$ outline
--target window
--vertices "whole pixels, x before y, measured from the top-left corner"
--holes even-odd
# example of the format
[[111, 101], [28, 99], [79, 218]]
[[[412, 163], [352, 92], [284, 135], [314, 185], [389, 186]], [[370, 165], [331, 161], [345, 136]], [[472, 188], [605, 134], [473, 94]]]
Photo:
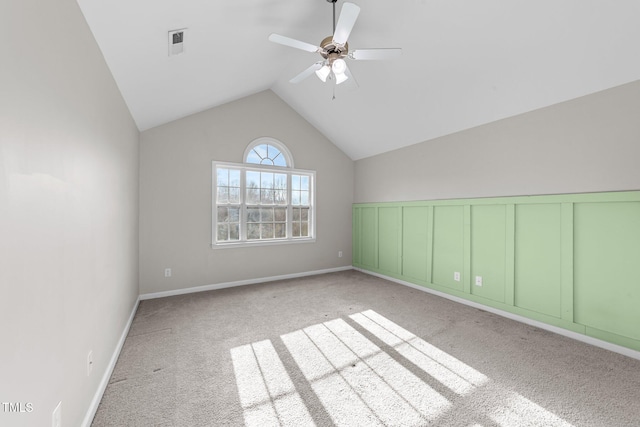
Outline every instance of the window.
[[260, 138], [251, 143], [244, 152], [244, 163], [240, 164], [213, 161], [213, 231], [212, 242], [215, 247], [229, 247], [244, 245], [313, 241], [315, 237], [314, 207], [315, 172], [294, 169], [291, 155], [286, 147], [278, 141], [270, 138]]

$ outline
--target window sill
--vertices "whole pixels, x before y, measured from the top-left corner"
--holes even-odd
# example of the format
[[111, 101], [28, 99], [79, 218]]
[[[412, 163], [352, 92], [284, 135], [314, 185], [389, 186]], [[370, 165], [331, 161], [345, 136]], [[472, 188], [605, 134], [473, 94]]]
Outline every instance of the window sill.
[[211, 248], [216, 250], [221, 249], [241, 248], [258, 247], [280, 245], [302, 244], [305, 243], [315, 243], [316, 239], [314, 238], [303, 238], [299, 239], [276, 240], [268, 241], [239, 242], [233, 243], [224, 243], [210, 244]]

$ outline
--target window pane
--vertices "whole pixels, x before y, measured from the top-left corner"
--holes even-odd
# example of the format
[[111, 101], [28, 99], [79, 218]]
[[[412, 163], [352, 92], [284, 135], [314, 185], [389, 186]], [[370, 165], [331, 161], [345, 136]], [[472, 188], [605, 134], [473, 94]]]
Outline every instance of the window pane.
[[269, 223], [265, 224], [261, 224], [261, 234], [263, 239], [273, 239], [274, 237], [274, 228], [273, 224]]
[[275, 192], [272, 190], [262, 190], [261, 193], [261, 202], [264, 204], [273, 204], [274, 202], [275, 196]]
[[246, 184], [247, 188], [259, 188], [260, 186], [260, 172], [254, 171], [247, 171], [246, 174]]
[[309, 181], [309, 176], [301, 176], [301, 187], [299, 187], [303, 190], [310, 190], [309, 186], [310, 180]]
[[275, 238], [285, 238], [286, 236], [286, 224], [275, 224], [275, 230], [274, 228], [275, 234]]
[[247, 222], [254, 223], [256, 223], [260, 221], [260, 208], [247, 208]]
[[291, 176], [292, 184], [292, 189], [295, 190], [299, 190], [300, 188], [300, 176], [298, 175], [293, 175]]
[[229, 184], [228, 178], [229, 172], [228, 174], [229, 170], [227, 169], [218, 169], [217, 172], [217, 185], [220, 186], [228, 186]]
[[293, 237], [299, 237], [300, 235], [300, 224], [299, 222], [295, 222], [291, 225], [293, 225], [292, 229], [292, 233]]
[[286, 160], [282, 154], [280, 153], [278, 156], [273, 159], [275, 165], [278, 166], [287, 167]]
[[217, 222], [220, 223], [227, 222], [229, 221], [228, 212], [228, 208], [224, 207], [218, 207], [217, 210]]
[[267, 154], [269, 158], [274, 159], [280, 154], [280, 151], [275, 147], [271, 145], [267, 145]]
[[300, 208], [293, 208], [293, 221], [300, 221]]
[[292, 191], [292, 199], [291, 204], [294, 205], [300, 205], [300, 191]]
[[240, 188], [229, 188], [229, 203], [237, 204], [240, 203]]
[[308, 212], [309, 214], [309, 209], [307, 208], [302, 208], [300, 211], [300, 219], [303, 221], [308, 221], [309, 219], [309, 217]]
[[248, 155], [246, 161], [248, 163], [260, 164], [261, 159], [255, 151], [256, 150], [252, 150]]
[[255, 147], [254, 147], [253, 151], [255, 151], [260, 158], [263, 158], [268, 157], [267, 154], [267, 144], [261, 144]]
[[275, 181], [276, 189], [286, 189], [287, 187], [287, 175], [285, 174], [275, 174]]
[[240, 186], [240, 170], [230, 170], [229, 173], [229, 184], [231, 187], [235, 187], [239, 188]]
[[217, 236], [217, 240], [220, 241], [227, 241], [228, 239], [228, 225], [226, 224], [220, 224], [218, 225]]
[[275, 203], [280, 204], [286, 204], [287, 200], [287, 174], [275, 174]]
[[274, 220], [278, 222], [285, 222], [286, 220], [286, 208], [275, 208], [274, 213]]
[[282, 205], [286, 205], [287, 203], [287, 199], [286, 190], [275, 190], [274, 197], [274, 202], [277, 204]]
[[259, 239], [260, 237], [260, 228], [259, 224], [247, 224], [247, 238], [248, 240], [252, 240]]
[[261, 211], [261, 221], [264, 222], [273, 222], [274, 216], [274, 208], [262, 208]]
[[260, 201], [260, 190], [256, 188], [247, 188], [246, 197], [246, 203], [249, 204], [258, 204]]
[[301, 236], [309, 237], [308, 230], [308, 224], [307, 222], [303, 222], [301, 225]]
[[228, 187], [219, 187], [218, 190], [218, 203], [223, 203], [221, 204], [228, 203]]
[[265, 172], [261, 173], [261, 188], [264, 189], [274, 189], [275, 186], [274, 181], [275, 178], [273, 173], [263, 173]]
[[239, 224], [231, 224], [229, 225], [230, 229], [230, 239], [228, 240], [239, 240]]
[[306, 206], [310, 205], [309, 204], [309, 192], [307, 191], [301, 191], [301, 197], [300, 204]]
[[239, 222], [239, 216], [240, 208], [238, 207], [230, 207], [232, 208], [228, 208], [229, 217], [229, 221], [232, 222]]

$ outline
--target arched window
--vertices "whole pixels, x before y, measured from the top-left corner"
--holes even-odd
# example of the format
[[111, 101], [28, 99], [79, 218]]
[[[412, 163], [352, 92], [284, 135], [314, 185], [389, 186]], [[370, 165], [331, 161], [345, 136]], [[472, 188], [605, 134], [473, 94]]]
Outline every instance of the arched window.
[[311, 241], [315, 240], [315, 172], [311, 171], [294, 169], [292, 155], [283, 143], [273, 138], [263, 137], [250, 142], [245, 151], [242, 164], [213, 161], [214, 208], [212, 242], [213, 247], [236, 247], [240, 245], [248, 245]]
[[247, 163], [271, 166], [289, 167], [293, 169], [293, 160], [290, 153], [284, 144], [272, 138], [262, 137], [251, 142], [245, 151], [244, 156], [244, 162]]

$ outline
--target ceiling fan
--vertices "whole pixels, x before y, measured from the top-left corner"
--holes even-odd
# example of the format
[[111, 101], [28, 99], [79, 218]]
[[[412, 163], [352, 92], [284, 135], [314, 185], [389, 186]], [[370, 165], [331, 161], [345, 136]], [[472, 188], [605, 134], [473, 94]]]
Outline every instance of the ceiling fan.
[[314, 53], [319, 53], [323, 59], [313, 64], [305, 70], [290, 80], [291, 83], [298, 83], [305, 79], [315, 72], [319, 79], [325, 82], [329, 79], [335, 79], [336, 84], [340, 84], [352, 77], [345, 60], [381, 60], [392, 59], [401, 55], [402, 50], [398, 48], [383, 48], [350, 50], [347, 41], [360, 11], [360, 7], [350, 2], [344, 3], [337, 23], [335, 17], [335, 4], [337, 0], [325, 0], [333, 4], [333, 35], [324, 38], [318, 46], [274, 33], [269, 36], [269, 40], [276, 43]]

